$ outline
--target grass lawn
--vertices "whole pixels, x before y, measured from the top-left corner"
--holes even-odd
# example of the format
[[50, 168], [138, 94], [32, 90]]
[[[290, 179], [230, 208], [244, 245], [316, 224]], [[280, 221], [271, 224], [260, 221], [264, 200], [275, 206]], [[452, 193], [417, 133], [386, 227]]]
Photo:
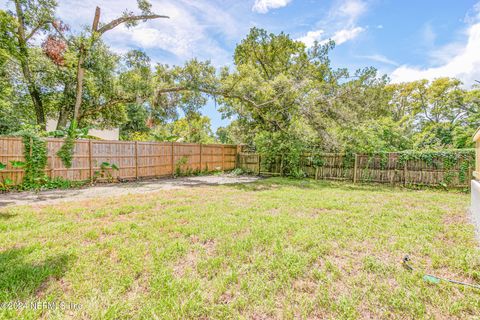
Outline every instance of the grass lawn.
[[[24, 309], [18, 310], [3, 306], [0, 312], [2, 318], [168, 319], [202, 318], [229, 319], [335, 318], [460, 319], [477, 318], [480, 314], [480, 290], [446, 283], [430, 284], [421, 280], [424, 272], [472, 283], [480, 283], [480, 252], [466, 214], [470, 196], [466, 194], [436, 191], [416, 191], [377, 186], [355, 186], [348, 184], [272, 178], [247, 185], [207, 186], [145, 194], [44, 206], [15, 207], [0, 209], [0, 302], [61, 301], [82, 305], [79, 310]], [[404, 254], [409, 254], [416, 269], [411, 273], [400, 266]]]

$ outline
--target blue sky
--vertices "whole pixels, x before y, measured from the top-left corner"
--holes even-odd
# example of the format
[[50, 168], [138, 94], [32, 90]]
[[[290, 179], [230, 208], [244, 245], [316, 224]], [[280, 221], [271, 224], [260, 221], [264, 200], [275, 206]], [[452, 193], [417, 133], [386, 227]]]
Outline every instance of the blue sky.
[[[234, 48], [254, 25], [275, 33], [283, 31], [309, 45], [315, 40], [325, 41], [332, 37], [338, 43], [331, 56], [334, 67], [346, 67], [352, 70], [374, 65], [381, 73], [389, 74], [393, 82], [409, 81], [422, 78], [433, 79], [440, 76], [450, 76], [459, 78], [469, 87], [480, 75], [480, 2], [461, 0], [296, 0], [150, 0], [156, 13], [169, 15], [171, 19], [147, 22], [132, 29], [117, 28], [107, 34], [105, 39], [115, 52], [122, 53], [136, 47], [147, 52], [156, 63], [180, 64], [193, 57], [211, 61], [215, 66], [231, 65]], [[74, 29], [91, 24], [95, 5], [102, 7], [102, 22], [119, 16], [125, 9], [136, 10], [136, 0], [59, 0], [58, 15]], [[214, 103], [210, 103], [202, 112], [212, 118], [213, 129], [230, 121], [222, 118], [215, 109]]]

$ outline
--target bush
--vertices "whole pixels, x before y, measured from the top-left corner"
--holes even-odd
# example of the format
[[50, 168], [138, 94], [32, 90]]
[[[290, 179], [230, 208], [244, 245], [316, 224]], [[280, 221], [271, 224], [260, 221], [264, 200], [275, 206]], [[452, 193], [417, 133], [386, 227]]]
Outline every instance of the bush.
[[281, 162], [280, 174], [282, 175], [296, 177], [304, 177], [305, 173], [301, 168], [301, 156], [306, 151], [307, 147], [305, 140], [295, 134], [280, 132], [263, 132], [258, 134], [255, 140], [258, 153], [260, 153], [262, 157], [262, 165], [264, 165], [268, 171], [271, 171], [274, 167], [276, 163]]

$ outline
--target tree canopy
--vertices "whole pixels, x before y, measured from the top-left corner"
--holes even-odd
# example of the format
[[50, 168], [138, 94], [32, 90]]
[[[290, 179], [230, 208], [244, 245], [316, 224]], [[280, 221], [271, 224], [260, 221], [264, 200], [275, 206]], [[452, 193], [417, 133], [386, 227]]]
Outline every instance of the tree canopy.
[[[100, 9], [96, 8], [91, 28], [76, 34], [57, 17], [55, 1], [33, 1], [11, 0], [12, 11], [0, 11], [0, 134], [12, 133], [27, 125], [36, 125], [44, 131], [47, 118], [57, 120], [57, 129], [64, 129], [75, 121], [79, 127], [120, 127], [122, 139], [165, 140], [169, 141], [243, 143], [263, 152], [293, 154], [285, 161], [297, 161], [295, 155], [306, 150], [373, 152], [413, 149], [464, 148], [471, 147], [471, 136], [480, 124], [480, 90], [478, 86], [467, 88], [457, 79], [443, 78], [394, 84], [371, 67], [353, 71], [332, 66], [330, 58], [335, 52], [335, 43], [315, 44], [309, 48], [284, 33], [274, 34], [259, 28], [253, 28], [235, 48], [232, 66], [217, 68], [208, 61], [193, 59], [177, 66], [153, 62], [142, 50], [133, 50], [123, 55], [115, 54], [101, 38], [103, 34], [121, 24], [131, 27], [141, 21], [166, 17], [151, 12], [151, 5], [145, 0], [138, 1], [138, 15], [129, 11], [109, 22], [101, 23]], [[219, 128], [213, 135], [210, 119], [202, 114], [201, 108], [213, 100], [224, 118], [233, 119], [228, 126]], [[45, 40], [40, 44], [32, 40], [40, 33]]]

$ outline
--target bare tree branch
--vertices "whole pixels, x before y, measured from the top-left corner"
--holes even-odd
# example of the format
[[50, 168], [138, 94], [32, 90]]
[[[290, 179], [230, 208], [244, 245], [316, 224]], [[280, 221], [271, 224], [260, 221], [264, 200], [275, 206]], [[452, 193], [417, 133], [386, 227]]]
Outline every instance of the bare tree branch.
[[41, 21], [36, 27], [32, 29], [28, 35], [26, 36], [25, 41], [27, 41], [34, 36], [36, 32], [40, 29], [46, 24], [49, 22], [47, 21]]
[[63, 41], [68, 44], [69, 42], [68, 40], [60, 29], [61, 28], [58, 28], [57, 24], [52, 21], [48, 22], [51, 23], [51, 24], [55, 30], [57, 34], [61, 37]]
[[169, 16], [159, 15], [153, 14], [151, 15], [146, 15], [130, 16], [126, 16], [118, 18], [112, 21], [100, 28], [97, 32], [100, 34], [102, 34], [110, 30], [123, 23], [144, 20], [142, 21], [161, 18], [165, 18], [169, 19]]
[[192, 88], [185, 86], [180, 87], [173, 87], [160, 89], [156, 90], [156, 95], [164, 93], [169, 93], [185, 91], [191, 91], [196, 90], [207, 94], [214, 95], [219, 95], [228, 98], [241, 100], [248, 103], [257, 108], [260, 108], [264, 106], [272, 103], [276, 101], [276, 99], [272, 99], [265, 102], [259, 104], [247, 97], [233, 94], [223, 91], [219, 91], [207, 89], [199, 88], [192, 89]]
[[100, 17], [100, 9], [97, 5], [95, 12], [94, 19], [92, 25], [92, 31], [95, 32], [99, 29], [98, 28]]

